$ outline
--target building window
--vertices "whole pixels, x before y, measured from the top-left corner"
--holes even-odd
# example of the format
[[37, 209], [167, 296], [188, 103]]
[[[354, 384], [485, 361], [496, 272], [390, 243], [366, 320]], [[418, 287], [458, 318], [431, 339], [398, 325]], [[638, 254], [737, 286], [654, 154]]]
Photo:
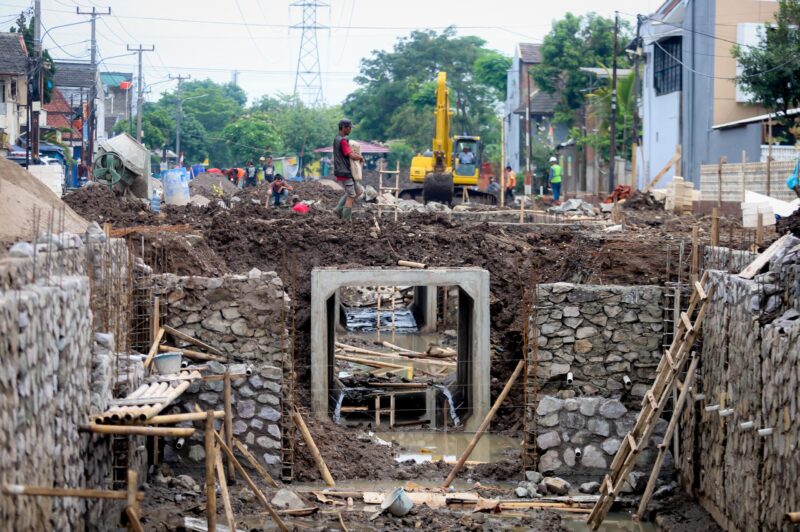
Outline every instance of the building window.
[[654, 85], [657, 96], [668, 94], [677, 91], [681, 90], [682, 80], [682, 66], [680, 63], [682, 56], [682, 43], [680, 37], [672, 37], [656, 43], [654, 49], [654, 64], [653, 68], [654, 74]]

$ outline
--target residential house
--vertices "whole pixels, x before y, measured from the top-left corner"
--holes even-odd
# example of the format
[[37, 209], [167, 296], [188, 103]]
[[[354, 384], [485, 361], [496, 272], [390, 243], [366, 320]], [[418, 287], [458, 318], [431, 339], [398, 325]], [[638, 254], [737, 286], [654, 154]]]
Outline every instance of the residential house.
[[[93, 93], [95, 96], [95, 110], [96, 116], [95, 147], [99, 141], [107, 139], [105, 116], [105, 99], [104, 88], [99, 75], [93, 68], [90, 63], [85, 62], [57, 61], [55, 63], [56, 70], [54, 77], [54, 83], [70, 106], [81, 108], [83, 102], [89, 103]], [[88, 140], [88, 128], [84, 127], [84, 135]]]
[[44, 111], [42, 121], [46, 128], [56, 131], [58, 139], [58, 141], [69, 145], [80, 145], [82, 139], [79, 125], [80, 121], [76, 121], [76, 112], [81, 109], [77, 106], [71, 106], [64, 97], [59, 88], [54, 87], [51, 93], [50, 102], [42, 106]]
[[21, 34], [17, 33], [0, 33], [0, 154], [7, 155], [9, 147], [15, 143], [21, 131], [22, 124], [27, 124], [27, 115], [25, 109], [27, 102], [27, 70], [28, 58], [27, 49]]
[[528, 74], [531, 67], [541, 63], [540, 45], [529, 43], [519, 43], [515, 50], [512, 65], [507, 74], [507, 91], [503, 119], [504, 127], [505, 163], [510, 165], [516, 173], [526, 168], [526, 113], [519, 114], [518, 110], [523, 107], [527, 97], [536, 93], [535, 85]]
[[[682, 147], [679, 175], [699, 186], [701, 164], [717, 164], [723, 155], [730, 162], [740, 162], [744, 150], [749, 161], [760, 160], [764, 137], [762, 123], [766, 110], [748, 97], [736, 84], [737, 64], [731, 53], [734, 43], [753, 45], [758, 43], [759, 28], [774, 17], [778, 3], [772, 0], [666, 0], [659, 9], [644, 20], [641, 27], [644, 60], [640, 113], [643, 123], [642, 157], [639, 166], [639, 186], [649, 182], [675, 154], [677, 144]], [[659, 182], [658, 186], [664, 187], [675, 173], [670, 169]]]
[[114, 127], [119, 121], [127, 119], [132, 116], [134, 116], [135, 96], [133, 89], [133, 74], [121, 72], [101, 72], [100, 77], [104, 90], [105, 100], [105, 130], [109, 136], [113, 136]]

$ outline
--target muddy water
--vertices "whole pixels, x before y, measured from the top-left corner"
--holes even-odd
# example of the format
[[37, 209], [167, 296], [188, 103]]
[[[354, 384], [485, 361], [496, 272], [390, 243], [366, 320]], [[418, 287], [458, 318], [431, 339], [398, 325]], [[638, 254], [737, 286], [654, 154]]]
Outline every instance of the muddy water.
[[[473, 434], [468, 433], [408, 431], [406, 432], [378, 432], [376, 435], [383, 440], [391, 442], [397, 445], [395, 459], [400, 462], [408, 460], [413, 460], [418, 463], [443, 460], [453, 462], [461, 455], [472, 438]], [[519, 447], [520, 441], [504, 435], [494, 434], [485, 434], [481, 439], [470, 456], [470, 461], [481, 462], [495, 462], [503, 459], [506, 451], [510, 449]]]
[[[377, 308], [371, 307], [345, 307], [345, 315], [346, 319], [345, 326], [349, 331], [375, 331], [377, 328]], [[418, 327], [412, 312], [407, 308], [397, 308], [394, 313], [394, 322], [395, 330], [400, 333], [409, 333], [417, 332]], [[381, 332], [391, 332], [392, 324], [392, 311], [384, 309], [381, 313]]]
[[[602, 532], [654, 532], [658, 530], [654, 524], [649, 522], [639, 522], [633, 521], [629, 515], [624, 513], [610, 513], [604, 521], [599, 530]], [[592, 529], [585, 523], [585, 517], [581, 518], [568, 516], [562, 516], [564, 527], [573, 532], [588, 532]]]

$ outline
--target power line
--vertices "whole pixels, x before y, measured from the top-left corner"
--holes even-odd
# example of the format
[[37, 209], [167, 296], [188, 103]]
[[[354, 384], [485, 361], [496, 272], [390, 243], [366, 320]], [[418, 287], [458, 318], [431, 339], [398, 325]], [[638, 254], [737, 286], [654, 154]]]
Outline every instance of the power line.
[[239, 13], [246, 31], [254, 47], [264, 61], [268, 63], [271, 62], [264, 54], [254, 37], [251, 31], [250, 26], [239, 3], [239, 0], [234, 0], [237, 9]]
[[317, 11], [319, 7], [329, 7], [329, 4], [316, 0], [300, 0], [291, 4], [289, 6], [302, 8], [301, 23], [292, 27], [301, 30], [301, 36], [294, 87], [294, 94], [298, 96], [308, 105], [313, 107], [322, 104], [323, 100], [321, 72], [317, 34], [317, 29], [327, 29], [318, 23]]

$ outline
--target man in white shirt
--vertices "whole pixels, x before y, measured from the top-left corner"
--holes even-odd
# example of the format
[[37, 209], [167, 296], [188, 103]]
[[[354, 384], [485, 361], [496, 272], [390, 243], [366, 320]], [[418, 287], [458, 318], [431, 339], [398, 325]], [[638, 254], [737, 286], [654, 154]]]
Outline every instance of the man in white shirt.
[[458, 154], [458, 162], [461, 164], [475, 164], [475, 155], [471, 152], [469, 147], [465, 146], [462, 152]]

